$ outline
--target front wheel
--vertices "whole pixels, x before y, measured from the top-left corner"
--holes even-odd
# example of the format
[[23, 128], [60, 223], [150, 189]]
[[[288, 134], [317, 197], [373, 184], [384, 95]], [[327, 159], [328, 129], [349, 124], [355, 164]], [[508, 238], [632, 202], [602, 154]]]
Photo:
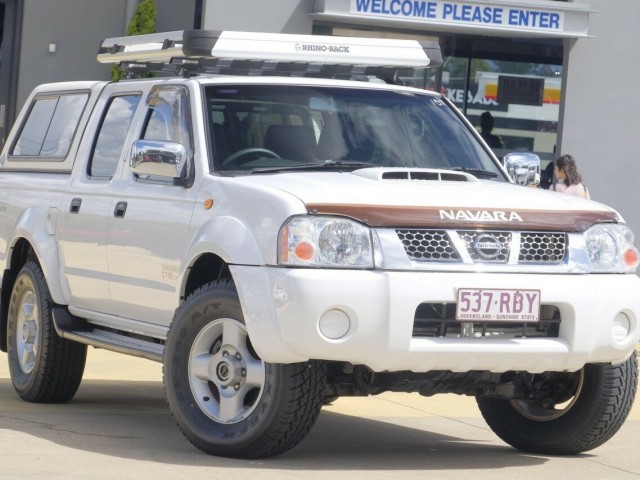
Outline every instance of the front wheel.
[[477, 402], [481, 412], [488, 425], [503, 441], [520, 450], [532, 453], [556, 455], [572, 455], [593, 449], [605, 443], [620, 429], [631, 409], [637, 389], [637, 361], [635, 354], [623, 363], [615, 366], [589, 364], [574, 374], [551, 374], [545, 388], [549, 395], [544, 400], [512, 400], [478, 397]]
[[165, 346], [163, 376], [166, 396], [173, 415], [186, 438], [198, 448], [209, 454], [240, 458], [260, 458], [280, 454], [292, 448], [304, 438], [315, 422], [321, 410], [325, 377], [322, 365], [310, 362], [289, 365], [271, 364], [262, 361], [252, 347], [244, 321], [237, 293], [231, 280], [210, 282], [193, 293], [176, 313]]
[[81, 382], [86, 360], [87, 346], [58, 337], [53, 324], [52, 311], [53, 303], [42, 270], [36, 261], [29, 260], [19, 273], [13, 286], [8, 309], [8, 337], [7, 348], [10, 374], [15, 390], [23, 400], [36, 403], [62, 403], [71, 399], [75, 394]]

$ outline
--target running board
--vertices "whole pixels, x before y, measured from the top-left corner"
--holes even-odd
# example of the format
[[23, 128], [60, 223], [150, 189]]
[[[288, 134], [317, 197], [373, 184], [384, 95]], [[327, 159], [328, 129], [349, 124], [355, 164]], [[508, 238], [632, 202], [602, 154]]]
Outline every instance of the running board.
[[164, 348], [163, 344], [99, 328], [88, 323], [83, 319], [72, 315], [64, 306], [55, 306], [52, 310], [56, 332], [63, 338], [99, 348], [155, 361], [162, 362]]

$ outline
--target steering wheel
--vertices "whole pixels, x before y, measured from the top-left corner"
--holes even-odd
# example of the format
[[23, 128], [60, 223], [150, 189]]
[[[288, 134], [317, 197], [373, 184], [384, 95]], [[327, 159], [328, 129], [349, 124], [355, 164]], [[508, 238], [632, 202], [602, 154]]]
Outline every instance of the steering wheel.
[[[222, 161], [220, 165], [227, 165], [233, 163], [238, 159], [244, 156], [252, 154], [260, 153], [269, 155], [274, 158], [280, 159], [281, 157], [276, 153], [271, 150], [265, 148], [255, 147], [249, 147], [235, 152]], [[244, 162], [235, 162], [240, 165], [247, 162]]]

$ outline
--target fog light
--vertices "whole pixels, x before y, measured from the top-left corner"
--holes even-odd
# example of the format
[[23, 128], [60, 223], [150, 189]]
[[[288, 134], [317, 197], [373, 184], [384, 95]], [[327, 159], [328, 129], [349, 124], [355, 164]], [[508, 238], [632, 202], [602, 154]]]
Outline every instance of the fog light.
[[350, 320], [348, 315], [341, 310], [333, 309], [324, 313], [319, 320], [319, 329], [322, 334], [329, 339], [336, 340], [345, 336], [348, 332], [350, 328]]
[[613, 318], [612, 329], [612, 334], [614, 341], [618, 342], [622, 342], [626, 339], [630, 332], [631, 324], [630, 320], [625, 313], [620, 312]]

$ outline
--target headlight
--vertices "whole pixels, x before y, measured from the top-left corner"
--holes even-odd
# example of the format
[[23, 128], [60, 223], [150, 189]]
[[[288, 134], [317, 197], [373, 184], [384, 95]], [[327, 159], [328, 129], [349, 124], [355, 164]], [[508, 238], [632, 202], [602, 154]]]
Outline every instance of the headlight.
[[325, 216], [300, 216], [289, 219], [280, 230], [279, 239], [279, 261], [280, 265], [344, 268], [373, 268], [373, 252], [370, 228], [346, 218]]
[[625, 225], [617, 224], [604, 224], [591, 227], [585, 233], [586, 247], [589, 260], [590, 272], [634, 272], [638, 266], [640, 256], [637, 249], [633, 246], [634, 236], [632, 230]]

